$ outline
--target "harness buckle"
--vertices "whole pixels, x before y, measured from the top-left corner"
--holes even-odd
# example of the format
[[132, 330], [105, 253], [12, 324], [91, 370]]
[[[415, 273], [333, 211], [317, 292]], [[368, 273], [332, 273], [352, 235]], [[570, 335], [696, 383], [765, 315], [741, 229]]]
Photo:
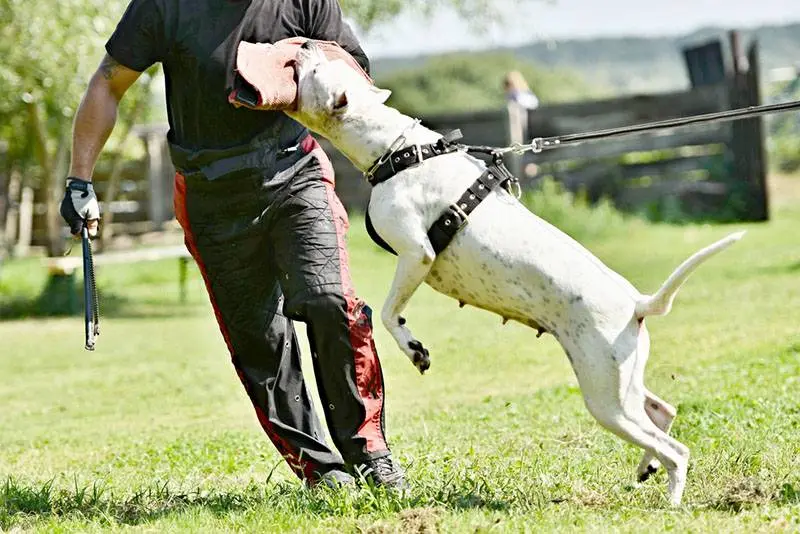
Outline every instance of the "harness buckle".
[[417, 159], [416, 164], [420, 164], [424, 161], [424, 157], [422, 151], [421, 145], [417, 144], [415, 145], [414, 146], [414, 151]]
[[461, 221], [456, 229], [459, 230], [465, 226], [469, 222], [469, 218], [467, 214], [457, 203], [453, 203], [450, 207], [461, 219]]
[[395, 140], [389, 147], [385, 153], [366, 171], [363, 174], [367, 181], [371, 183], [375, 172], [388, 160], [391, 165], [391, 157], [394, 152], [403, 146], [405, 142], [407, 134], [417, 125], [421, 123], [421, 119], [415, 119], [412, 124], [407, 127]]

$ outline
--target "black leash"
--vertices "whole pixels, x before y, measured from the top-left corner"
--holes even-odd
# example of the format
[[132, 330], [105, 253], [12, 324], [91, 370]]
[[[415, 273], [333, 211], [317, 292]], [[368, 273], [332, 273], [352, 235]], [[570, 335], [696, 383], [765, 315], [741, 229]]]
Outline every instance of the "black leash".
[[[753, 106], [725, 111], [664, 120], [622, 127], [605, 129], [589, 132], [542, 138], [535, 138], [527, 145], [518, 144], [504, 148], [495, 148], [494, 152], [503, 154], [508, 152], [521, 153], [528, 151], [538, 153], [542, 151], [585, 142], [645, 132], [655, 130], [672, 128], [707, 122], [723, 122], [800, 109], [800, 101], [792, 101], [783, 103]], [[489, 152], [493, 151], [491, 147], [474, 147]]]
[[95, 349], [95, 337], [100, 334], [99, 327], [99, 301], [97, 291], [92, 249], [87, 226], [84, 224], [81, 232], [82, 246], [84, 285], [85, 329], [85, 349], [91, 351]]

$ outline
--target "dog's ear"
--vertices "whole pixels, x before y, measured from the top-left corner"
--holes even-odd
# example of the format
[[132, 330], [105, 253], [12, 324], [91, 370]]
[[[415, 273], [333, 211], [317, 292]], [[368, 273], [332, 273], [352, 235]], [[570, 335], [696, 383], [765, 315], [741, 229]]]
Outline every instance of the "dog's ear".
[[376, 95], [380, 103], [385, 103], [391, 95], [392, 93], [390, 90], [377, 88], [379, 87], [372, 85], [370, 87], [372, 92]]
[[328, 107], [331, 113], [337, 114], [345, 111], [349, 103], [347, 91], [343, 89], [342, 90], [338, 90], [331, 94], [328, 103]]

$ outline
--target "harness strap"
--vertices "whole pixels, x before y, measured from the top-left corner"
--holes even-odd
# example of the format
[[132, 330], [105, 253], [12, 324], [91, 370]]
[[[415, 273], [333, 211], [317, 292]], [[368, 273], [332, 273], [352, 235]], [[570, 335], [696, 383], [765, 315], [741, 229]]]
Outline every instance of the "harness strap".
[[461, 130], [453, 130], [434, 143], [421, 145], [414, 145], [392, 152], [384, 157], [385, 161], [379, 163], [371, 169], [367, 179], [369, 183], [374, 186], [387, 180], [396, 174], [421, 163], [426, 159], [457, 151], [460, 147], [453, 142], [462, 137]]
[[499, 186], [509, 184], [517, 179], [508, 171], [499, 158], [495, 158], [495, 162], [467, 189], [457, 202], [449, 206], [446, 210], [433, 224], [428, 233], [428, 237], [436, 254], [438, 254], [447, 247], [457, 234], [468, 222], [468, 215], [494, 190]]

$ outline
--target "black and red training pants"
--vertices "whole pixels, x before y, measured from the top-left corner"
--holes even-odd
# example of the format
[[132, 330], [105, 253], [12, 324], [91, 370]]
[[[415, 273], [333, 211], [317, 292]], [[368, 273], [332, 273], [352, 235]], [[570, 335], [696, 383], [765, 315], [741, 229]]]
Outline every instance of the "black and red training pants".
[[[389, 454], [384, 431], [384, 386], [382, 373], [373, 338], [370, 307], [356, 297], [348, 270], [348, 258], [344, 240], [348, 224], [347, 214], [334, 191], [333, 170], [327, 157], [312, 137], [304, 138], [295, 156], [265, 173], [245, 165], [219, 179], [209, 180], [203, 175], [178, 171], [175, 183], [175, 208], [187, 245], [202, 272], [215, 313], [236, 370], [254, 406], [261, 426], [298, 476], [313, 480], [328, 471]], [[317, 384], [330, 434], [339, 452], [328, 446], [304, 379], [297, 336], [291, 320], [306, 322]]]

